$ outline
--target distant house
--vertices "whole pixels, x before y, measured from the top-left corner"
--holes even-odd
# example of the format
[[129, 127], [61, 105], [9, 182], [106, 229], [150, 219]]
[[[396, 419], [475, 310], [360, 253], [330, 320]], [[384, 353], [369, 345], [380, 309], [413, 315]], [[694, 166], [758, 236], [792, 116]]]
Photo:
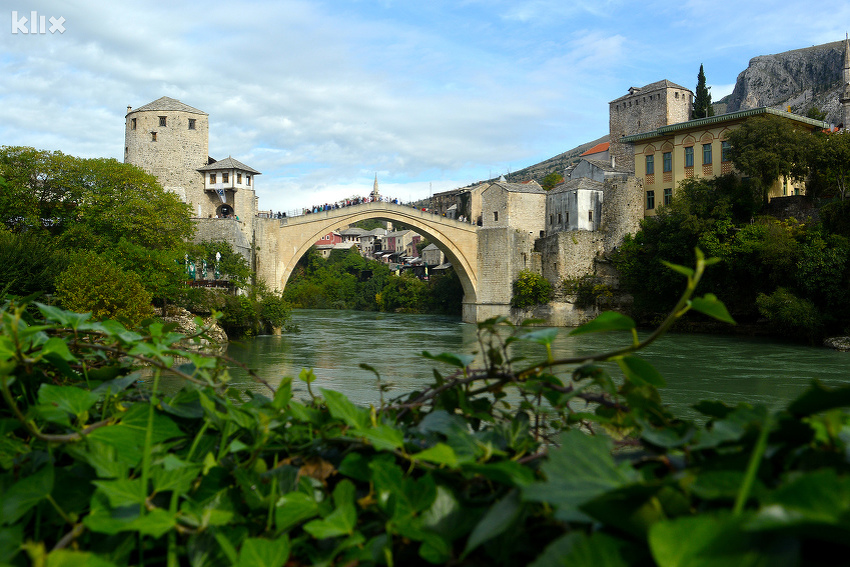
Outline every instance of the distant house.
[[557, 232], [571, 230], [598, 230], [602, 218], [603, 190], [603, 183], [587, 178], [578, 178], [562, 183], [550, 190], [546, 196], [546, 207], [547, 215], [546, 234], [549, 235]]
[[482, 193], [482, 228], [514, 228], [542, 236], [545, 230], [545, 223], [546, 191], [537, 183], [533, 181], [526, 183], [511, 183], [501, 181], [490, 184]]
[[343, 239], [340, 233], [335, 231], [333, 231], [321, 237], [321, 238], [313, 244], [319, 246], [336, 245], [334, 244], [342, 243]]
[[609, 152], [610, 142], [602, 142], [587, 150], [579, 156], [581, 158], [605, 162], [610, 162], [610, 150]]
[[383, 228], [375, 228], [360, 235], [360, 250], [362, 255], [366, 257], [374, 257], [376, 253], [381, 251], [383, 247], [383, 240], [387, 234], [387, 230]]
[[435, 244], [431, 243], [422, 250], [422, 256], [424, 263], [430, 266], [436, 266], [444, 263], [444, 253]]

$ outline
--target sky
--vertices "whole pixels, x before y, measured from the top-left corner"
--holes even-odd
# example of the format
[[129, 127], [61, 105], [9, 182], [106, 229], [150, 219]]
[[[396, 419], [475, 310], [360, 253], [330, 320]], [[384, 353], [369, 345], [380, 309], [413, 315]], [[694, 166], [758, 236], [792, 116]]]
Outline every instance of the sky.
[[[316, 0], [188, 1], [0, 0], [0, 145], [29, 146], [78, 156], [123, 159], [126, 106], [138, 107], [166, 95], [209, 113], [211, 157], [221, 160], [229, 155], [263, 173], [255, 182], [260, 210], [287, 211], [370, 193], [376, 174], [381, 194], [410, 201], [521, 169], [608, 134], [608, 102], [627, 93], [628, 88], [666, 79], [695, 91], [699, 67], [702, 63], [714, 101], [729, 93], [751, 58], [841, 40], [850, 27], [850, 4], [844, 0], [766, 2], [571, 0]], [[46, 26], [30, 29], [33, 10]]]

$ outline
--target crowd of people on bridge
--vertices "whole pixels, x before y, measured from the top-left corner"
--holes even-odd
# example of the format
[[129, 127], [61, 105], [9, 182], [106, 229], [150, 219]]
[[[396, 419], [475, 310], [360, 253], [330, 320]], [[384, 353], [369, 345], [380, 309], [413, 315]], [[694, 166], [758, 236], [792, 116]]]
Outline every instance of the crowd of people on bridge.
[[309, 214], [338, 209], [349, 206], [353, 206], [373, 202], [387, 202], [395, 204], [401, 204], [397, 198], [382, 197], [380, 196], [376, 198], [371, 197], [361, 197], [357, 196], [332, 203], [327, 203], [320, 205], [316, 205], [311, 208], [307, 208], [303, 209], [303, 214]]

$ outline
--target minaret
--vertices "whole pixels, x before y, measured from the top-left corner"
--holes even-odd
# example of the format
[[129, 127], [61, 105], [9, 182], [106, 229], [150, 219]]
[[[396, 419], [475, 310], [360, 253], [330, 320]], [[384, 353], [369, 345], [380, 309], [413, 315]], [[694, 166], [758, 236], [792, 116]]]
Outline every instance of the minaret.
[[850, 40], [846, 33], [845, 42], [843, 78], [843, 88], [839, 100], [842, 106], [842, 124], [845, 131], [850, 127]]
[[372, 192], [370, 196], [372, 202], [379, 200], [379, 191], [378, 186], [377, 173], [376, 173]]

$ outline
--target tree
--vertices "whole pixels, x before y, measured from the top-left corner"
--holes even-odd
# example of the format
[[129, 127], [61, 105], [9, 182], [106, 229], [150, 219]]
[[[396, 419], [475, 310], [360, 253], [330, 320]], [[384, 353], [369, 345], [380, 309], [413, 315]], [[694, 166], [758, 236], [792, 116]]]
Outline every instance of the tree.
[[529, 270], [521, 270], [513, 284], [513, 296], [511, 301], [511, 305], [518, 308], [526, 308], [541, 304], [546, 303], [551, 299], [552, 291], [552, 287], [549, 281], [541, 275]]
[[825, 184], [824, 190], [830, 193], [839, 195], [840, 199], [844, 201], [850, 182], [850, 141], [850, 136], [845, 133], [830, 133], [820, 132], [812, 135], [807, 147], [808, 151], [808, 162], [811, 168]]
[[139, 277], [135, 273], [122, 270], [119, 266], [93, 252], [87, 252], [78, 255], [56, 280], [57, 299], [67, 309], [82, 313], [91, 312], [96, 320], [108, 319], [123, 319], [133, 326], [152, 315], [151, 296], [145, 289]]
[[766, 114], [749, 118], [738, 128], [732, 131], [727, 137], [731, 145], [729, 156], [732, 162], [739, 171], [758, 180], [763, 204], [767, 205], [770, 188], [781, 176], [790, 176], [800, 179], [805, 178], [808, 172], [808, 146], [811, 142], [811, 136], [796, 129], [793, 123], [778, 116]]
[[698, 75], [698, 79], [692, 115], [692, 119], [704, 118], [714, 116], [714, 112], [711, 101], [710, 87], [706, 86], [706, 79], [702, 63]]
[[556, 172], [552, 172], [547, 175], [541, 180], [541, 187], [545, 190], [549, 191], [550, 190], [560, 183], [562, 183], [564, 180], [563, 176]]

